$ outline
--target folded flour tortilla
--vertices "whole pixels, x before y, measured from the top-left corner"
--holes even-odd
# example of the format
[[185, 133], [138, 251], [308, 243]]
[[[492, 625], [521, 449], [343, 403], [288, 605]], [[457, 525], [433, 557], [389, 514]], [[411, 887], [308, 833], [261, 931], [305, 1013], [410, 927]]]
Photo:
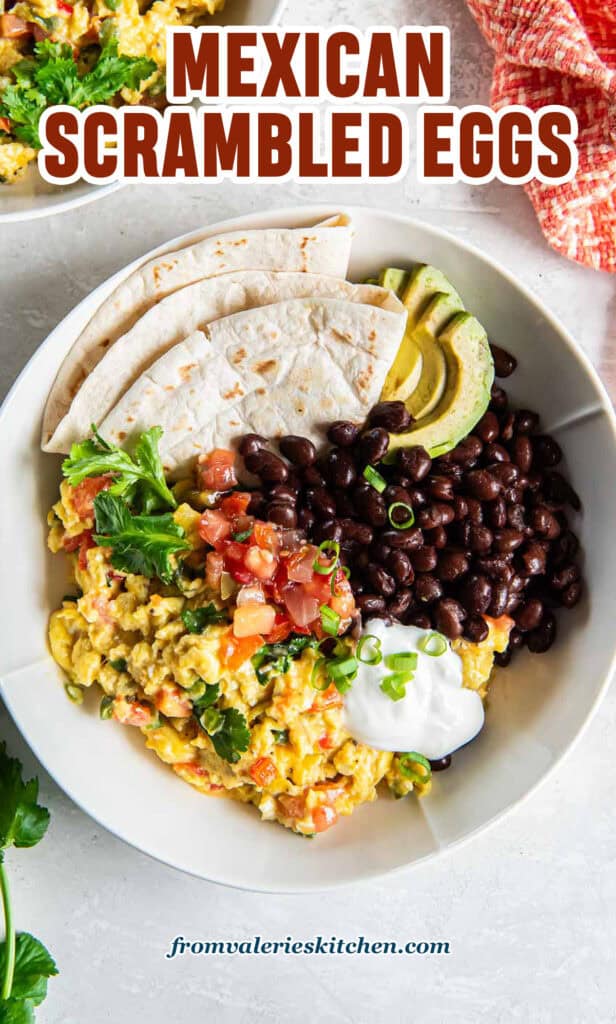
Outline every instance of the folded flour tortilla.
[[204, 280], [173, 293], [150, 310], [121, 338], [111, 347], [86, 378], [52, 437], [43, 447], [47, 451], [68, 453], [71, 444], [88, 435], [92, 423], [100, 423], [137, 379], [167, 350], [219, 318], [292, 298], [327, 297], [391, 308], [392, 293], [386, 289], [369, 285], [353, 285], [343, 279], [321, 275], [285, 272], [244, 271]]
[[243, 433], [254, 432], [273, 438], [287, 434], [300, 434], [322, 443], [327, 424], [338, 418], [362, 421], [378, 397], [405, 330], [407, 316], [405, 308], [391, 292], [387, 307], [334, 299], [294, 299], [220, 319], [169, 350], [139, 378], [100, 425], [101, 436], [118, 445], [129, 444], [142, 431], [156, 424], [162, 427], [161, 453], [166, 473], [177, 478], [189, 470], [194, 457], [217, 447], [231, 446]]
[[153, 306], [172, 293], [203, 279], [243, 270], [275, 270], [323, 274], [344, 278], [347, 272], [352, 240], [352, 230], [346, 217], [340, 215], [314, 227], [291, 229], [278, 228], [232, 232], [208, 237], [182, 250], [164, 254], [140, 266], [121, 282], [101, 305], [70, 350], [61, 366], [48, 398], [43, 418], [42, 445], [45, 450], [61, 450], [48, 445], [87, 376], [113, 345]]

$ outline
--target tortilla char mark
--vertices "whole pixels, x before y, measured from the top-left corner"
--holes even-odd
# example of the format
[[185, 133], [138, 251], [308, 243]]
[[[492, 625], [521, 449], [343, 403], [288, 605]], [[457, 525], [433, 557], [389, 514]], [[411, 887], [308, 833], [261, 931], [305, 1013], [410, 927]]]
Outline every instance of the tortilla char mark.
[[231, 400], [235, 398], [242, 398], [245, 394], [238, 381], [233, 388], [223, 393], [222, 397], [226, 400]]
[[242, 347], [235, 352], [231, 355], [230, 360], [234, 365], [239, 366], [247, 357], [247, 353], [246, 349]]
[[275, 374], [278, 368], [278, 361], [275, 359], [265, 359], [253, 364], [252, 371], [260, 375], [267, 377]]
[[191, 377], [191, 373], [193, 369], [197, 368], [198, 364], [193, 362], [180, 367], [178, 372], [180, 377], [183, 382], [187, 383]]

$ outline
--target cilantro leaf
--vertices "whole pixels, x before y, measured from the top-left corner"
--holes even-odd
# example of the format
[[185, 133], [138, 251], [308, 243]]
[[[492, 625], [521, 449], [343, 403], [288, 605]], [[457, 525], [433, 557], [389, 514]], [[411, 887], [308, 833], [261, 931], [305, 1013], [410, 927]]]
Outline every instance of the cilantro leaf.
[[214, 684], [206, 684], [205, 692], [202, 697], [195, 701], [193, 707], [196, 714], [199, 715], [205, 710], [211, 707], [218, 699], [220, 695], [220, 687], [218, 683]]
[[5, 743], [0, 745], [0, 861], [2, 857], [2, 851], [12, 845], [19, 847], [30, 847], [35, 845], [43, 838], [49, 823], [49, 813], [47, 809], [37, 804], [38, 790], [38, 779], [23, 782], [20, 762], [8, 756]]
[[207, 626], [229, 621], [229, 616], [225, 609], [217, 609], [214, 603], [212, 602], [206, 606], [193, 609], [185, 609], [181, 614], [182, 620], [187, 631], [192, 634], [201, 634]]
[[45, 39], [35, 44], [33, 57], [20, 61], [10, 69], [15, 81], [4, 89], [0, 98], [0, 116], [9, 118], [13, 136], [37, 149], [41, 146], [38, 128], [40, 117], [46, 108], [55, 104], [66, 104], [81, 109], [90, 105], [107, 102], [123, 88], [136, 89], [156, 71], [157, 66], [151, 59], [119, 55], [117, 38], [109, 34], [103, 41], [99, 57], [94, 66], [84, 74], [80, 74], [69, 45]]
[[289, 670], [291, 661], [299, 657], [305, 649], [314, 647], [318, 644], [315, 638], [298, 635], [293, 635], [288, 641], [263, 646], [251, 659], [259, 684], [265, 686], [273, 675], [285, 675]]
[[120, 571], [151, 577], [157, 576], [166, 583], [171, 582], [174, 572], [171, 556], [190, 549], [182, 527], [175, 522], [171, 513], [156, 515], [132, 515], [125, 501], [108, 490], [99, 493], [94, 500], [94, 507], [96, 524], [95, 543], [112, 549], [111, 564]]
[[158, 426], [153, 427], [141, 434], [132, 456], [126, 451], [103, 440], [93, 426], [93, 438], [72, 445], [70, 455], [62, 464], [63, 473], [72, 487], [76, 486], [88, 477], [110, 473], [116, 477], [109, 491], [110, 494], [125, 498], [128, 504], [134, 504], [141, 512], [150, 513], [164, 507], [176, 508], [177, 504], [173, 495], [166, 483], [158, 446], [163, 430]]
[[[55, 962], [43, 944], [29, 933], [19, 933], [16, 938], [16, 953], [11, 996], [16, 1000], [28, 1000], [36, 1007], [45, 999], [47, 992], [47, 979], [58, 974]], [[0, 977], [4, 974], [7, 953], [3, 942], [0, 946]]]
[[223, 723], [219, 730], [210, 737], [217, 754], [223, 759], [230, 763], [235, 763], [240, 760], [240, 756], [248, 749], [250, 742], [250, 732], [244, 715], [235, 708], [228, 708], [221, 711]]
[[35, 1018], [33, 1004], [30, 1000], [25, 1000], [13, 998], [0, 1001], [0, 1024], [34, 1024]]

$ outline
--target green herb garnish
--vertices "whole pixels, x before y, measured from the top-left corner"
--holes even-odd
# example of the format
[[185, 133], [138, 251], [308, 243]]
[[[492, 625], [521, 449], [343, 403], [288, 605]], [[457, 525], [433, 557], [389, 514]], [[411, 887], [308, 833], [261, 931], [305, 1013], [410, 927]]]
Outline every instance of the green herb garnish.
[[327, 634], [331, 636], [337, 636], [339, 630], [341, 619], [340, 615], [328, 606], [324, 604], [320, 608], [322, 629]]
[[237, 532], [232, 534], [232, 539], [237, 542], [242, 543], [248, 540], [252, 536], [253, 532], [253, 527], [251, 526], [250, 528], [243, 531]]
[[102, 720], [108, 720], [113, 717], [114, 699], [109, 696], [104, 696], [101, 700], [99, 708], [99, 715]]
[[109, 665], [115, 670], [122, 673], [127, 671], [127, 663], [126, 659], [122, 658], [118, 658], [109, 661]]
[[384, 677], [379, 687], [385, 695], [389, 697], [392, 701], [398, 701], [404, 698], [406, 694], [406, 684], [411, 681], [412, 676], [406, 672], [396, 672]]
[[448, 647], [447, 639], [440, 633], [436, 632], [432, 632], [418, 641], [418, 649], [423, 653], [432, 657], [440, 657], [447, 651]]
[[272, 736], [276, 745], [284, 745], [288, 743], [289, 739], [289, 731], [285, 729], [286, 730], [280, 730], [272, 729]]
[[206, 709], [211, 707], [220, 698], [220, 687], [218, 683], [214, 684], [206, 684], [201, 681], [200, 682], [204, 688], [199, 697], [194, 700], [193, 706], [195, 713], [200, 714]]
[[21, 764], [7, 754], [6, 746], [3, 742], [0, 746], [0, 895], [4, 912], [5, 938], [0, 945], [0, 1020], [9, 1024], [31, 1024], [34, 1020], [34, 1009], [46, 998], [48, 978], [58, 973], [55, 962], [41, 942], [28, 933], [16, 934], [12, 913], [12, 905], [5, 862], [5, 852], [9, 847], [24, 848], [33, 847], [43, 838], [49, 823], [49, 811], [37, 803], [38, 793], [38, 779], [23, 782]]
[[199, 634], [203, 633], [206, 627], [211, 625], [228, 622], [229, 620], [228, 612], [224, 609], [218, 609], [212, 601], [206, 606], [193, 609], [185, 609], [181, 614], [182, 621], [187, 631], [192, 634]]
[[110, 36], [104, 41], [96, 64], [84, 74], [80, 75], [70, 45], [45, 39], [35, 44], [33, 56], [20, 61], [12, 66], [11, 73], [15, 81], [4, 88], [0, 97], [0, 116], [10, 119], [12, 133], [15, 138], [37, 149], [41, 147], [38, 126], [42, 114], [50, 105], [65, 104], [80, 109], [96, 104], [103, 104], [109, 101], [123, 88], [136, 89], [156, 71], [156, 63], [143, 57], [132, 57], [118, 54], [118, 40]]
[[383, 493], [387, 486], [387, 481], [382, 477], [380, 473], [368, 464], [363, 471], [363, 475], [367, 482], [379, 493]]
[[[387, 513], [389, 521], [393, 528], [400, 530], [406, 530], [415, 524], [415, 516], [412, 507], [406, 503], [402, 502], [395, 502], [388, 507]], [[406, 513], [406, 517], [403, 521], [399, 521], [394, 518], [394, 512], [399, 509], [403, 509]]]
[[418, 656], [416, 652], [400, 652], [387, 655], [385, 659], [385, 666], [393, 672], [412, 674], [417, 666]]
[[96, 527], [94, 538], [96, 544], [111, 548], [111, 564], [120, 571], [151, 577], [159, 577], [163, 582], [171, 583], [174, 572], [171, 556], [190, 549], [182, 527], [175, 522], [171, 513], [156, 515], [132, 515], [126, 501], [107, 490], [99, 493], [94, 500]]
[[141, 434], [132, 454], [103, 440], [93, 424], [93, 438], [72, 445], [70, 455], [62, 464], [62, 471], [71, 486], [76, 486], [88, 477], [113, 474], [114, 480], [108, 491], [112, 496], [124, 498], [127, 504], [139, 512], [149, 514], [163, 508], [177, 508], [177, 503], [166, 483], [158, 445], [163, 432], [161, 427], [155, 426]]
[[266, 685], [273, 675], [285, 675], [289, 670], [291, 661], [299, 657], [305, 649], [317, 647], [317, 640], [312, 637], [293, 635], [287, 641], [265, 645], [252, 657], [251, 661], [260, 685]]
[[222, 723], [219, 730], [210, 737], [217, 754], [224, 760], [233, 764], [240, 760], [241, 754], [248, 749], [250, 742], [250, 732], [245, 718], [241, 712], [235, 708], [226, 708], [220, 712]]
[[[414, 783], [425, 784], [431, 780], [432, 770], [429, 760], [422, 755], [416, 752], [408, 752], [399, 755], [398, 760], [398, 764], [401, 774]], [[418, 768], [422, 768], [423, 772], [419, 771]]]
[[381, 663], [383, 659], [381, 648], [381, 642], [379, 638], [372, 634], [366, 634], [359, 639], [356, 651], [356, 657], [361, 663], [369, 665], [377, 665]]

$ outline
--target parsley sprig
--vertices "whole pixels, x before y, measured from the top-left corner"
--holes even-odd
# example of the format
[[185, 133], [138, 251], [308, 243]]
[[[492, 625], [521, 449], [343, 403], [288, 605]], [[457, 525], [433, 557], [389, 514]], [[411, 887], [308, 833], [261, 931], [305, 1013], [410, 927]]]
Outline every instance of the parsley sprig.
[[72, 445], [70, 455], [62, 464], [62, 471], [71, 486], [75, 487], [88, 477], [109, 474], [114, 475], [114, 482], [108, 491], [111, 495], [123, 497], [128, 505], [134, 506], [139, 511], [148, 514], [162, 508], [177, 508], [177, 503], [166, 482], [158, 445], [163, 432], [161, 427], [155, 426], [141, 434], [132, 454], [104, 440], [92, 425], [93, 438]]
[[18, 62], [10, 69], [15, 81], [5, 87], [0, 98], [0, 116], [9, 118], [14, 137], [35, 148], [42, 147], [38, 130], [40, 118], [46, 108], [58, 104], [65, 104], [81, 109], [96, 104], [106, 103], [123, 88], [136, 89], [156, 71], [156, 64], [147, 58], [119, 55], [117, 38], [109, 36], [103, 43], [97, 62], [85, 74], [80, 74], [69, 45], [45, 39], [35, 44], [33, 56]]
[[3, 742], [0, 746], [0, 892], [3, 906], [6, 937], [0, 945], [0, 1019], [8, 1024], [31, 1024], [34, 1020], [33, 1010], [46, 998], [48, 978], [58, 973], [54, 960], [40, 941], [27, 932], [16, 934], [12, 913], [12, 907], [5, 861], [5, 852], [9, 847], [24, 848], [35, 846], [43, 837], [49, 824], [49, 811], [38, 804], [38, 779], [23, 782], [21, 764], [9, 756]]
[[181, 552], [190, 550], [190, 545], [185, 538], [184, 529], [174, 521], [172, 513], [153, 515], [133, 515], [125, 501], [108, 490], [99, 493], [94, 500], [96, 531], [93, 538], [96, 544], [111, 548], [110, 564], [120, 571], [151, 577], [156, 576], [168, 584], [172, 581], [175, 569], [170, 557]]

